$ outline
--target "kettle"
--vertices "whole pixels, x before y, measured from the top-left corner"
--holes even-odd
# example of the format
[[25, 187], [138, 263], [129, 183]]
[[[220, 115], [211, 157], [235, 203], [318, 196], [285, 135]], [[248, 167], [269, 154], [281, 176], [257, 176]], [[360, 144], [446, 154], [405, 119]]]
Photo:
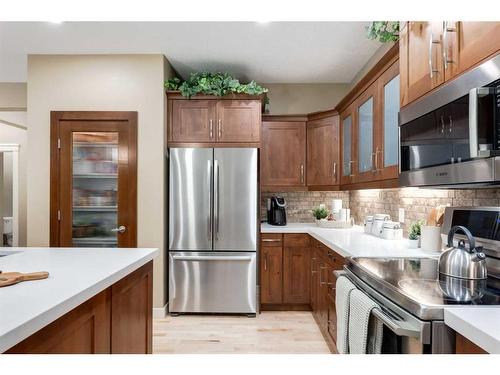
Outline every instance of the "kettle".
[[[439, 259], [439, 273], [448, 276], [472, 280], [487, 279], [486, 256], [482, 251], [482, 247], [476, 247], [474, 238], [469, 230], [462, 226], [453, 226], [448, 234], [447, 244], [449, 249], [442, 253]], [[457, 248], [453, 247], [453, 239], [456, 232], [462, 231], [467, 238], [469, 246], [467, 250], [464, 240], [459, 240]]]

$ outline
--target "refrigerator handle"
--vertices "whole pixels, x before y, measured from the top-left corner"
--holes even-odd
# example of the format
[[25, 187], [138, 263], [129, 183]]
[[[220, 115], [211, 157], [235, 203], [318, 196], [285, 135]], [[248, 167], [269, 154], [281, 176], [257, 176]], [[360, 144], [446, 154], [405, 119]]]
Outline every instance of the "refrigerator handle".
[[214, 163], [214, 196], [213, 194], [214, 200], [214, 222], [215, 240], [218, 240], [219, 228], [219, 164], [218, 160], [215, 160]]
[[209, 197], [208, 201], [209, 207], [207, 221], [207, 235], [209, 240], [211, 241], [212, 239], [212, 234], [213, 222], [212, 224], [213, 210], [212, 202], [213, 188], [212, 180], [213, 178], [213, 171], [212, 160], [208, 160], [207, 163], [207, 182], [209, 189]]

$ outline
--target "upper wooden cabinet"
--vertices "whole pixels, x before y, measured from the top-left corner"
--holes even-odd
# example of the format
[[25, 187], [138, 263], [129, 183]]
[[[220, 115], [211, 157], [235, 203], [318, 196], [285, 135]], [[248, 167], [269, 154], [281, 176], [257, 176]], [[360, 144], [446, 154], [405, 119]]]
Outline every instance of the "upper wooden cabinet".
[[500, 22], [467, 22], [439, 21], [437, 22], [410, 22], [402, 24], [399, 43], [400, 51], [401, 93], [401, 105], [403, 106], [419, 98], [448, 80], [476, 65], [485, 59], [500, 52]]
[[339, 140], [339, 117], [336, 113], [326, 117], [317, 119], [313, 119], [307, 122], [307, 184], [309, 188], [340, 185], [340, 158], [339, 151], [340, 147]]
[[261, 184], [264, 187], [297, 187], [301, 188], [305, 187], [306, 179], [306, 125], [305, 121], [264, 121], [262, 125], [262, 136], [260, 160]]
[[209, 146], [217, 143], [238, 144], [258, 147], [260, 142], [262, 100], [246, 96], [241, 98], [237, 95], [230, 98], [221, 98], [206, 96], [195, 97], [189, 100], [176, 93], [172, 94], [167, 93], [168, 105], [168, 120], [167, 141], [169, 145], [183, 145], [197, 143], [205, 144]]

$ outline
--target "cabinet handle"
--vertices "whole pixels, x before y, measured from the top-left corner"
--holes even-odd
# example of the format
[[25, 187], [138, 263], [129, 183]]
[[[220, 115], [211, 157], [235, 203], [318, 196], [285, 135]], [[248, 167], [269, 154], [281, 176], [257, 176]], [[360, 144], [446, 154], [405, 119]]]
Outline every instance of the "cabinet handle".
[[209, 121], [209, 127], [210, 139], [213, 139], [213, 121], [211, 118]]
[[448, 21], [443, 21], [443, 39], [442, 37], [443, 43], [443, 50], [444, 70], [448, 69], [448, 64], [454, 63], [454, 61], [449, 59], [448, 53], [447, 36], [448, 32], [456, 32], [456, 28], [449, 28], [447, 24], [448, 24]]
[[[379, 154], [383, 155], [383, 150], [381, 147], [380, 151], [377, 146], [376, 155], [376, 167], [377, 171], [382, 171], [383, 167], [379, 168], [379, 165], [384, 165], [383, 164], [381, 160], [379, 160], [378, 154], [381, 153]], [[379, 163], [380, 161], [380, 164]]]
[[372, 158], [372, 171], [373, 173], [377, 172], [376, 161], [377, 152], [374, 152], [371, 154]]
[[222, 121], [220, 118], [218, 121], [218, 137], [219, 139], [222, 138]]
[[267, 253], [264, 260], [264, 270], [267, 271]]
[[431, 31], [429, 41], [429, 59], [428, 63], [429, 63], [430, 76], [431, 80], [434, 76], [434, 73], [438, 73], [438, 70], [434, 69], [433, 66], [432, 58], [433, 56], [433, 44], [439, 44], [439, 41], [435, 41], [433, 37], [433, 33]]
[[350, 172], [349, 177], [354, 177], [353, 169], [352, 165], [356, 162], [352, 160], [353, 161], [349, 161]]
[[335, 161], [333, 164], [333, 172], [334, 182], [337, 182], [337, 164]]
[[440, 116], [441, 127], [441, 131], [440, 131], [443, 136], [445, 131], [444, 117], [445, 116]]
[[281, 239], [262, 239], [262, 242], [281, 242]]
[[328, 267], [322, 266], [320, 266], [320, 281], [320, 285], [324, 285], [327, 283], [323, 281], [322, 280], [322, 275], [323, 273], [321, 271], [327, 269], [328, 269]]
[[302, 185], [304, 182], [304, 166], [305, 165], [301, 164], [300, 168], [301, 180]]
[[452, 133], [453, 127], [453, 122], [451, 114], [449, 117], [449, 133]]

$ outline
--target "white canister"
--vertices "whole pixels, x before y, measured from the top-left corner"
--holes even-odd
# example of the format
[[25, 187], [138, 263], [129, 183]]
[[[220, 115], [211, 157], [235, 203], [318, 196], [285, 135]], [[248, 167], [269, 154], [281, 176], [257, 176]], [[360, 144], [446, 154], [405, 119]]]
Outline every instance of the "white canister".
[[364, 220], [364, 233], [371, 234], [373, 222], [373, 216], [369, 215], [370, 216], [366, 216]]
[[390, 216], [387, 214], [375, 214], [373, 217], [372, 234], [379, 237], [382, 237], [382, 233], [383, 225], [385, 222], [390, 220]]
[[403, 234], [403, 230], [400, 223], [398, 222], [391, 221], [387, 221], [383, 223], [382, 236], [382, 238], [389, 240], [398, 240], [402, 239]]
[[333, 199], [332, 202], [332, 211], [334, 214], [340, 212], [342, 208], [342, 200], [340, 199]]
[[422, 250], [433, 251], [441, 251], [442, 247], [441, 234], [441, 228], [436, 226], [421, 226], [421, 246]]

